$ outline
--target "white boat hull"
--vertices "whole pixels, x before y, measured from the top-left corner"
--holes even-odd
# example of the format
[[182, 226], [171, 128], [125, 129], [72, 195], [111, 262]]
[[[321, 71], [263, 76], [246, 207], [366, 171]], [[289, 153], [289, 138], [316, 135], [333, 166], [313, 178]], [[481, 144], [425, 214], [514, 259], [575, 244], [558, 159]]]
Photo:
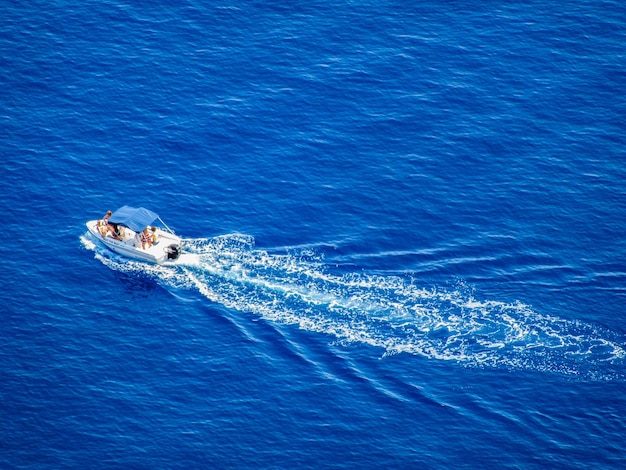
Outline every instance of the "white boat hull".
[[172, 263], [175, 261], [168, 257], [167, 249], [172, 245], [180, 246], [182, 241], [181, 238], [164, 230], [158, 230], [158, 241], [145, 249], [140, 246], [135, 246], [135, 232], [127, 228], [124, 229], [123, 240], [118, 240], [108, 235], [104, 237], [101, 234], [98, 227], [98, 220], [90, 220], [86, 225], [90, 233], [112, 251], [126, 257], [156, 264], [161, 264]]

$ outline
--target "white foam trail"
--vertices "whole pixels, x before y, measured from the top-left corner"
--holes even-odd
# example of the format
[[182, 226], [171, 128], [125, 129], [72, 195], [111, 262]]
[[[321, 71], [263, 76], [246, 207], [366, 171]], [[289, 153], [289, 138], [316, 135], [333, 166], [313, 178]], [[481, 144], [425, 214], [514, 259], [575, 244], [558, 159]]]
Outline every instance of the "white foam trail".
[[272, 321], [296, 325], [305, 330], [329, 334], [341, 342], [358, 342], [385, 349], [383, 355], [405, 352], [441, 360], [453, 360], [467, 365], [547, 370], [593, 378], [623, 378], [624, 343], [615, 339], [615, 334], [581, 323], [539, 314], [525, 304], [475, 299], [467, 287], [459, 285], [452, 289], [423, 289], [414, 277], [360, 273], [333, 274], [309, 252], [297, 255], [278, 255], [254, 248], [253, 237], [236, 234], [209, 239], [186, 240], [187, 253], [172, 267], [155, 266], [104, 256], [96, 250], [98, 258], [114, 269], [143, 271], [170, 287], [194, 289], [211, 301], [239, 311], [250, 312]]

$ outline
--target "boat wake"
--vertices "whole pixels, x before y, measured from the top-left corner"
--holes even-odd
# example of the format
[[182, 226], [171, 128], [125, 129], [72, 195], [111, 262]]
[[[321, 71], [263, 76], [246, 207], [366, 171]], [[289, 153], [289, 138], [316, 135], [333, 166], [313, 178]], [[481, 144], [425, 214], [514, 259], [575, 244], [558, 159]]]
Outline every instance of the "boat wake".
[[361, 343], [384, 349], [383, 356], [401, 353], [408, 353], [441, 360], [452, 360], [468, 366], [550, 371], [595, 380], [624, 380], [625, 342], [619, 335], [591, 324], [540, 314], [525, 304], [476, 299], [468, 287], [461, 285], [443, 289], [424, 289], [413, 276], [369, 274], [365, 272], [334, 273], [309, 250], [294, 254], [276, 254], [255, 248], [253, 237], [235, 234], [208, 239], [185, 240], [186, 253], [172, 266], [147, 265], [110, 255], [107, 250], [85, 240], [82, 244], [95, 251], [98, 259], [116, 270], [143, 272], [168, 287], [194, 289], [211, 301], [239, 311], [250, 312], [269, 321], [295, 325], [305, 330], [331, 335], [339, 343]]

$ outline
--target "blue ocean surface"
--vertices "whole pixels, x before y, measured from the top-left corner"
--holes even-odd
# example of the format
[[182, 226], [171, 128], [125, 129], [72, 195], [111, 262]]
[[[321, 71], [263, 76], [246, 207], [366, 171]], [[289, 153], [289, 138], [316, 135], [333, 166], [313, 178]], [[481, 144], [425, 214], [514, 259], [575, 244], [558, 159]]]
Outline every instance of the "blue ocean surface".
[[[9, 469], [106, 468], [247, 468], [606, 469], [626, 466], [626, 4], [614, 0], [549, 2], [396, 2], [392, 1], [198, 2], [44, 1], [4, 2], [0, 32], [0, 201], [3, 212], [3, 285], [0, 294], [0, 467]], [[158, 213], [185, 241], [186, 253], [175, 266], [150, 265], [115, 255], [87, 232], [85, 222], [124, 205], [146, 207]]]

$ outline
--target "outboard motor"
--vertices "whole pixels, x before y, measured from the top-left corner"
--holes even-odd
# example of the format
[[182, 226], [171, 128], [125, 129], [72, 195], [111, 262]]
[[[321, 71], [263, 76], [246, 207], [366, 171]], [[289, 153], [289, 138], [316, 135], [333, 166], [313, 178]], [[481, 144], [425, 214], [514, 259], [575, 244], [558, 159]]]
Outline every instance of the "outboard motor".
[[167, 247], [166, 247], [164, 251], [165, 251], [168, 260], [174, 260], [178, 259], [181, 253], [181, 247], [176, 244], [172, 244]]

